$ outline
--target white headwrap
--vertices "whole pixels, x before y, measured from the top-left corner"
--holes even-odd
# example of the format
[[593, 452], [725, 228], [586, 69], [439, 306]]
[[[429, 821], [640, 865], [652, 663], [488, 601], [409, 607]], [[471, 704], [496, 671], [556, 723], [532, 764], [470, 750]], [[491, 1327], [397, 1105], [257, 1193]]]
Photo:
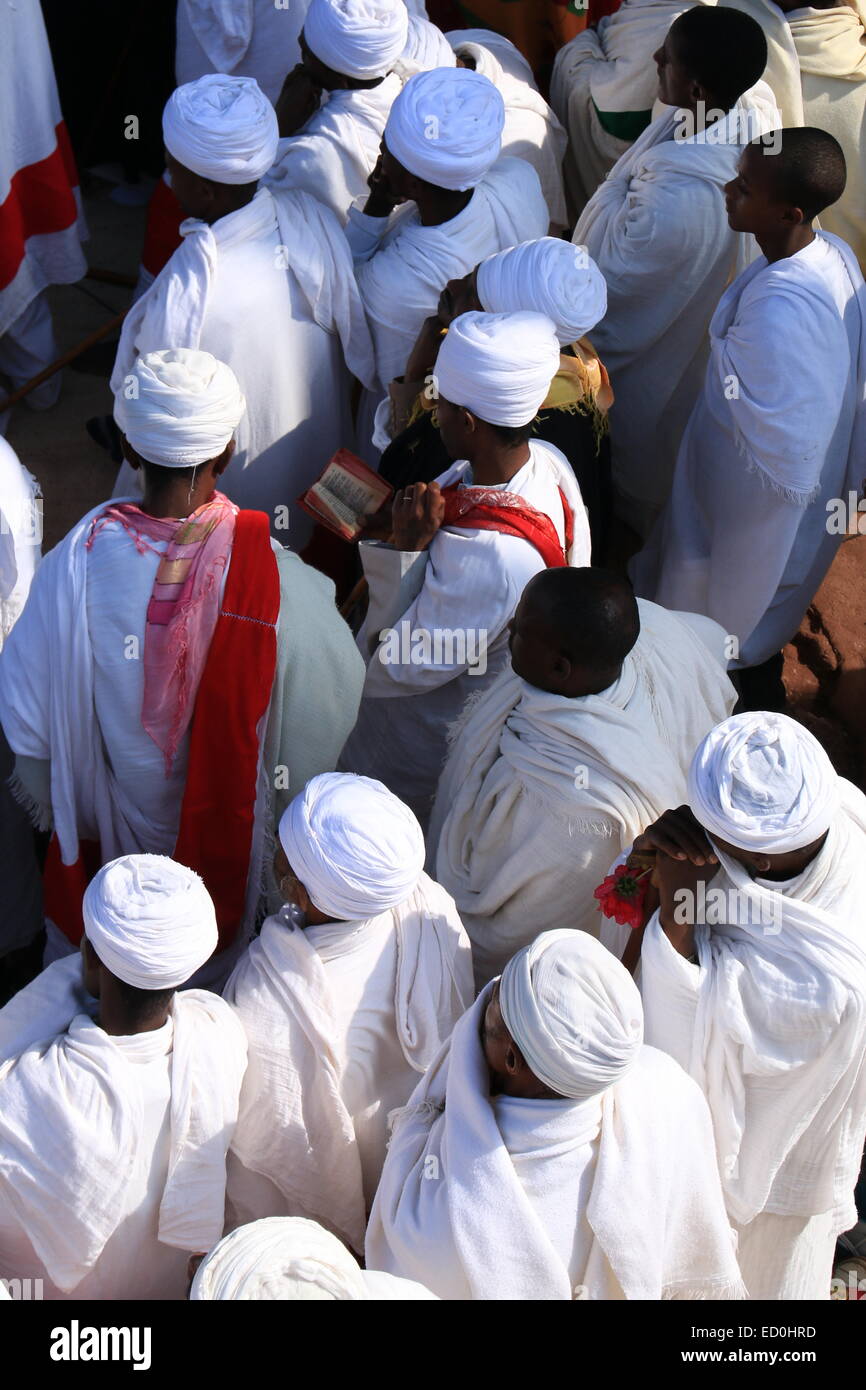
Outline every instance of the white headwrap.
[[221, 1240], [200, 1264], [192, 1283], [190, 1300], [369, 1300], [370, 1296], [362, 1273], [355, 1259], [336, 1237], [315, 1222], [304, 1218], [270, 1217], [239, 1227]]
[[274, 163], [279, 137], [278, 123], [274, 108], [253, 78], [209, 74], [175, 89], [164, 108], [163, 117], [163, 135], [166, 149], [180, 164], [203, 177], [225, 184], [242, 185], [257, 182]]
[[195, 466], [220, 455], [232, 438], [247, 405], [232, 369], [204, 350], [177, 348], [148, 353], [138, 357], [115, 395], [114, 418], [140, 457], [159, 465], [177, 468]]
[[506, 1026], [535, 1076], [559, 1095], [576, 1100], [590, 1099], [623, 1078], [638, 1059], [643, 1041], [643, 1013], [640, 995], [631, 977], [614, 955], [584, 931], [560, 929], [544, 932], [509, 961], [500, 979], [499, 1005]]
[[524, 312], [496, 314], [472, 311], [453, 320], [440, 348], [435, 370], [435, 380], [439, 395], [454, 404], [465, 407], [482, 420], [497, 425], [518, 427], [526, 424], [535, 417], [547, 394], [560, 363], [559, 344], [552, 321], [540, 313]]
[[306, 889], [317, 909], [338, 920], [366, 920], [402, 903], [414, 891], [423, 870], [425, 851], [421, 828], [412, 811], [379, 781], [351, 774], [329, 773], [313, 777], [285, 811], [279, 824], [279, 839], [295, 875]]
[[392, 66], [404, 82], [417, 73], [439, 67], [455, 67], [457, 60], [456, 54], [443, 33], [435, 24], [420, 16], [410, 15], [406, 43], [400, 58]]
[[162, 855], [134, 854], [120, 857], [103, 866], [87, 887], [83, 901], [84, 931], [103, 965], [120, 980], [143, 990], [167, 990], [184, 984], [211, 956], [219, 941], [214, 906], [204, 883], [192, 870]]
[[336, 72], [358, 79], [372, 79], [386, 75], [405, 47], [408, 28], [408, 14], [404, 0], [312, 0], [304, 20], [303, 33], [305, 42], [318, 59]]
[[733, 716], [714, 727], [696, 750], [688, 775], [688, 800], [693, 813], [709, 834], [741, 849], [771, 854], [792, 852], [811, 844], [827, 831], [840, 803], [839, 779], [824, 749], [809, 731], [790, 717], [773, 712], [753, 712]]
[[410, 173], [437, 186], [451, 190], [469, 190], [480, 182], [499, 156], [505, 112], [502, 96], [488, 79], [473, 71], [460, 68], [436, 68], [411, 77], [391, 108], [384, 135], [388, 150]]
[[552, 237], [546, 236], [494, 254], [479, 264], [476, 283], [478, 296], [485, 310], [496, 313], [530, 310], [545, 314], [553, 321], [560, 344], [564, 346], [576, 342], [593, 328], [606, 314], [607, 292], [604, 277], [584, 247]]

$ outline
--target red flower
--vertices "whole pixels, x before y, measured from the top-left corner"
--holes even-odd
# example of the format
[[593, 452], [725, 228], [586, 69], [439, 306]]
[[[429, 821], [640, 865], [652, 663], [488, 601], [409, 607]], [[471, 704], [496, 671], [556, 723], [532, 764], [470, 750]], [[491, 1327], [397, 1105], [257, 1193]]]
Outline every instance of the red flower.
[[629, 926], [634, 929], [644, 926], [644, 908], [649, 868], [637, 873], [627, 862], [615, 867], [614, 872], [606, 877], [601, 885], [594, 890], [594, 896], [598, 901], [599, 910], [607, 917], [613, 917], [617, 923]]

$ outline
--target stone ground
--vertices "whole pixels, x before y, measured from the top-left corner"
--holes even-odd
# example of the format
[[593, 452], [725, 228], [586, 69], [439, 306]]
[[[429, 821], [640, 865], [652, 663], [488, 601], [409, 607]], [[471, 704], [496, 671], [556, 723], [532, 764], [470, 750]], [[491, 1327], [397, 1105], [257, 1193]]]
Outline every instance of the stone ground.
[[[786, 649], [784, 677], [792, 712], [806, 723], [827, 748], [839, 772], [866, 787], [866, 534], [846, 538], [796, 637]], [[40, 479], [45, 499], [45, 550], [55, 544], [79, 516], [110, 494], [116, 470], [106, 454], [90, 439], [84, 427], [86, 419], [111, 412], [111, 398], [107, 382], [114, 356], [113, 339], [108, 339], [64, 371], [60, 399], [52, 409], [39, 413], [20, 405], [14, 410], [7, 435], [23, 462]], [[119, 204], [112, 199], [113, 181], [91, 175], [86, 181], [85, 203], [91, 236], [85, 248], [90, 266], [136, 277], [145, 221], [145, 207]], [[129, 289], [88, 279], [77, 285], [54, 287], [51, 296], [59, 353], [68, 350], [127, 306], [130, 296]]]

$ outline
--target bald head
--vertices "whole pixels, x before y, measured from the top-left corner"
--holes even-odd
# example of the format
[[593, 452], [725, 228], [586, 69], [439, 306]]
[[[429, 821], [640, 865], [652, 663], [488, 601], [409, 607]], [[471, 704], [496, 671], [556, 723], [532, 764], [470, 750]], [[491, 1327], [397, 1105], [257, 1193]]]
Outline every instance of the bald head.
[[618, 678], [625, 658], [634, 646], [640, 633], [639, 609], [628, 579], [602, 568], [566, 568], [546, 570], [532, 579], [526, 587], [510, 626], [511, 663], [516, 674], [533, 686], [572, 698], [600, 692]]
[[838, 200], [844, 192], [847, 176], [845, 156], [837, 140], [823, 129], [808, 127], [783, 128], [780, 140], [775, 141], [772, 155], [764, 153], [770, 137], [760, 137], [748, 146], [749, 165], [753, 168], [760, 162], [765, 181], [779, 203], [802, 211], [803, 221], [810, 221]]

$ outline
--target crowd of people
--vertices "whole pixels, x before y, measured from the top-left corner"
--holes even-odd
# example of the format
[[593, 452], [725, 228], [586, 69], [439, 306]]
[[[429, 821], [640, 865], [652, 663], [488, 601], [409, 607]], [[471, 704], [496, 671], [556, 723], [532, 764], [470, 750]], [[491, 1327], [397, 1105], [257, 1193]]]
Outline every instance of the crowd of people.
[[[627, 0], [558, 49], [547, 102], [525, 55], [493, 30], [440, 30], [418, 0], [307, 0], [239, 6], [178, 2], [177, 85], [162, 113], [166, 171], [152, 195], [141, 274], [115, 350], [112, 417], [87, 425], [119, 465], [114, 490], [40, 558], [38, 482], [0, 437], [0, 1295], [38, 1279], [45, 1299], [827, 1300], [840, 1250], [866, 1258], [862, 1168], [866, 1118], [866, 799], [787, 703], [781, 662], [847, 530], [831, 522], [862, 495], [866, 476], [866, 14], [853, 2]], [[50, 409], [59, 384], [48, 286], [81, 276], [80, 205], [38, 2], [26, 0], [4, 19], [23, 62], [14, 89], [29, 132], [24, 154], [2, 149], [0, 226], [15, 233], [0, 266], [0, 373]], [[353, 542], [311, 509], [309, 491], [342, 450], [362, 483], [334, 497]], [[386, 506], [367, 506], [364, 478], [390, 485]]]

